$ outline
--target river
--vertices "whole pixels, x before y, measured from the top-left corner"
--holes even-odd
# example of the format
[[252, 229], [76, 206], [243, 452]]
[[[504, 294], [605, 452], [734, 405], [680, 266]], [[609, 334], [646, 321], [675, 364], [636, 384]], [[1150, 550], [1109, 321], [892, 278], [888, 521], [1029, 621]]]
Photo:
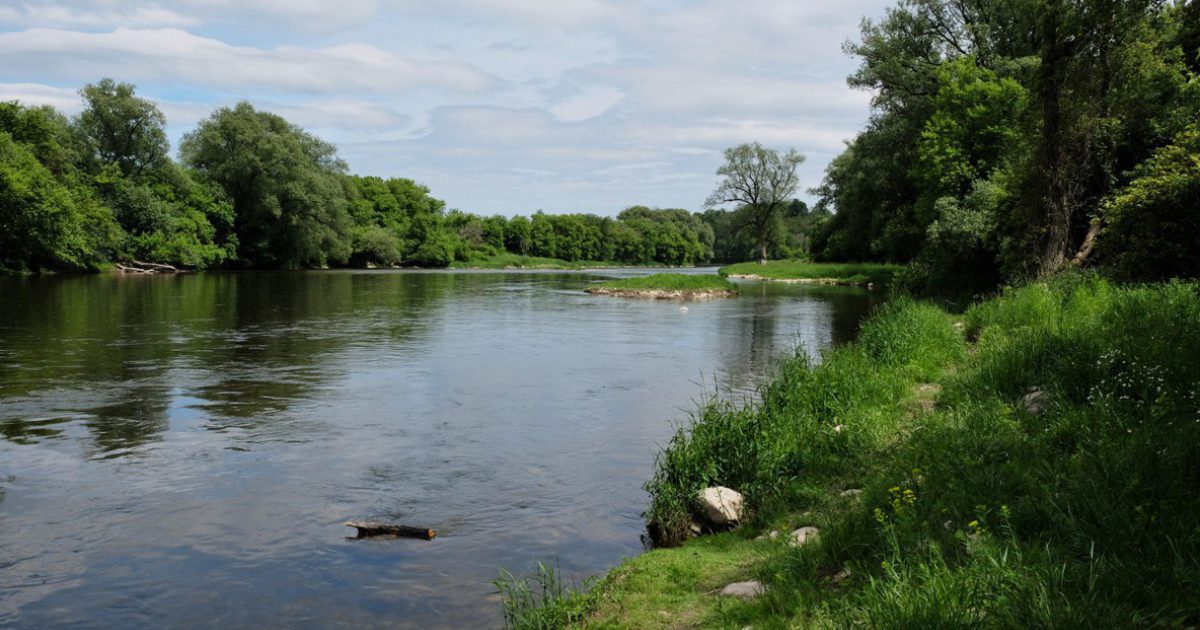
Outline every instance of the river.
[[[801, 346], [813, 352], [850, 340], [877, 297], [862, 289], [745, 282], [740, 298], [687, 303], [590, 296], [581, 290], [599, 279], [643, 271], [598, 272], [440, 272], [350, 271], [124, 276], [0, 277], [0, 627], [254, 627], [335, 626], [437, 628], [496, 627], [502, 622], [492, 581], [502, 567], [522, 573], [538, 560], [555, 559], [572, 580], [603, 571], [642, 549], [644, 490], [656, 452], [705, 395], [748, 398], [780, 358]], [[438, 529], [436, 540], [351, 540], [343, 521], [362, 517]]]

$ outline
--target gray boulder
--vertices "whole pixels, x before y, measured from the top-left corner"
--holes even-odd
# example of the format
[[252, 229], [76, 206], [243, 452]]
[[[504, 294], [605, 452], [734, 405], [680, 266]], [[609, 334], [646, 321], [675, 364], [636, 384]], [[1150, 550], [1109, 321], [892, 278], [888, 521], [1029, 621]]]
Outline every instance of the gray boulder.
[[745, 581], [732, 583], [721, 589], [718, 593], [719, 596], [728, 597], [736, 597], [744, 599], [750, 599], [757, 598], [766, 592], [766, 587], [757, 581]]
[[700, 492], [698, 498], [701, 514], [713, 527], [727, 527], [737, 524], [740, 520], [742, 515], [743, 497], [739, 492], [722, 486], [707, 488]]
[[1048, 409], [1050, 402], [1050, 395], [1039, 388], [1032, 388], [1029, 393], [1022, 398], [1021, 407], [1025, 412], [1034, 415], [1041, 415]]
[[801, 546], [814, 539], [819, 535], [819, 529], [811, 526], [806, 526], [795, 530], [791, 534], [789, 544], [792, 546]]

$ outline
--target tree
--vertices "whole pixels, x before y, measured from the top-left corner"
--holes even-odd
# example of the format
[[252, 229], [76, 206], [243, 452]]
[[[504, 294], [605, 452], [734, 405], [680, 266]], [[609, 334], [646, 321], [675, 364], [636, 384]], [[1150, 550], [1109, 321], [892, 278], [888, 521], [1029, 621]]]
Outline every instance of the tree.
[[1122, 278], [1151, 279], [1170, 277], [1200, 278], [1200, 241], [1196, 238], [1200, 230], [1200, 159], [1200, 122], [1196, 122], [1179, 135], [1173, 143], [1161, 149], [1139, 166], [1131, 183], [1118, 191], [1102, 205], [1104, 226], [1098, 250], [1101, 258], [1114, 273]]
[[70, 180], [61, 181], [39, 162], [32, 151], [14, 141], [10, 133], [0, 130], [0, 269], [88, 269], [108, 259], [110, 247], [118, 230], [109, 210], [98, 202], [91, 190]]
[[232, 108], [221, 108], [183, 138], [181, 152], [184, 162], [221, 186], [233, 202], [240, 257], [245, 265], [292, 268], [346, 263], [352, 252], [351, 225], [346, 192], [340, 178], [347, 166], [337, 158], [334, 147], [274, 114], [258, 111], [248, 103], [242, 102]]
[[508, 223], [505, 229], [505, 247], [510, 252], [521, 255], [529, 255], [531, 248], [531, 228], [529, 219], [523, 216], [515, 216]]
[[706, 202], [706, 206], [713, 207], [735, 203], [740, 214], [739, 229], [749, 229], [760, 251], [760, 263], [765, 263], [768, 255], [768, 246], [776, 224], [775, 219], [777, 214], [795, 193], [799, 183], [795, 170], [805, 160], [804, 156], [791, 149], [782, 154], [754, 142], [727, 149], [725, 153], [725, 163], [716, 172], [724, 178]]
[[140, 178], [146, 171], [159, 168], [169, 162], [168, 154], [169, 144], [165, 131], [166, 117], [151, 101], [135, 96], [135, 86], [127, 83], [117, 83], [110, 79], [104, 79], [97, 83], [87, 85], [79, 91], [85, 102], [84, 110], [73, 121], [86, 152], [86, 161], [91, 172], [97, 172], [106, 164], [116, 164], [125, 177]]

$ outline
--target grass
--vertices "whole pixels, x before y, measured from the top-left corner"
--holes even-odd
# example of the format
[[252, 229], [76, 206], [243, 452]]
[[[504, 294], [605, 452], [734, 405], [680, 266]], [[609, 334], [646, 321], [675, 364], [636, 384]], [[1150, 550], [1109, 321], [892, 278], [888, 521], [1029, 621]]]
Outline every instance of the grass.
[[570, 261], [554, 258], [527, 256], [509, 253], [505, 253], [466, 261], [455, 261], [450, 264], [451, 268], [462, 269], [562, 269], [569, 270], [580, 269], [630, 267], [630, 265], [612, 261]]
[[583, 618], [583, 601], [581, 592], [565, 584], [556, 565], [539, 562], [531, 575], [517, 576], [503, 569], [500, 577], [492, 582], [501, 596], [506, 627], [521, 628], [529, 630], [556, 630]]
[[726, 295], [736, 295], [738, 290], [735, 284], [724, 278], [716, 275], [707, 275], [668, 273], [659, 273], [646, 276], [619, 279], [598, 283], [588, 288], [588, 292], [625, 296], [668, 297], [700, 297]]
[[[799, 356], [786, 362], [754, 406], [709, 403], [676, 435], [658, 459], [647, 516], [665, 543], [683, 544], [628, 560], [585, 594], [569, 598], [578, 608], [568, 627], [651, 627], [655, 614], [689, 626], [777, 628], [861, 625], [895, 628], [966, 627], [1179, 627], [1200, 625], [1200, 293], [1195, 285], [1118, 286], [1093, 275], [1074, 275], [1010, 290], [959, 315], [906, 299], [891, 302], [868, 321], [857, 342], [833, 351], [818, 364]], [[713, 483], [744, 491], [751, 515], [733, 534], [687, 540], [695, 491]], [[756, 576], [766, 582], [770, 593], [756, 602], [729, 601], [706, 594], [726, 582]], [[758, 533], [802, 525], [820, 526], [821, 536], [801, 548], [752, 539]], [[1032, 387], [1050, 394], [1049, 408], [1035, 416], [1020, 403]], [[862, 489], [858, 496], [842, 496], [846, 488]], [[848, 579], [830, 578], [847, 569]]]
[[904, 267], [894, 265], [871, 263], [818, 263], [796, 260], [779, 260], [760, 264], [756, 262], [747, 262], [730, 265], [720, 268], [719, 273], [724, 276], [737, 275], [755, 276], [772, 280], [809, 281], [833, 284], [860, 285], [873, 284], [882, 286], [891, 283], [895, 275], [901, 271]]

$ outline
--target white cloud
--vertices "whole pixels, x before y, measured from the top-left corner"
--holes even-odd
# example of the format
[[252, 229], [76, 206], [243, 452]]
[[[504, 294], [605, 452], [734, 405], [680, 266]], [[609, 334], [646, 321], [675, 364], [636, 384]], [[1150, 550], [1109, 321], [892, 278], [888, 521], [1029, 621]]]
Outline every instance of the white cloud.
[[81, 6], [75, 3], [42, 2], [21, 2], [15, 6], [0, 10], [0, 23], [22, 26], [86, 28], [109, 28], [119, 25], [129, 27], [178, 27], [193, 26], [201, 23], [198, 18], [155, 5], [136, 6], [129, 2], [127, 6], [117, 6], [112, 3], [88, 3]]
[[138, 84], [141, 95], [153, 98], [168, 116], [174, 138], [218, 107], [247, 99], [335, 142], [356, 172], [417, 178], [454, 207], [483, 212], [528, 212], [536, 208], [613, 212], [634, 203], [697, 208], [710, 191], [725, 147], [754, 140], [778, 148], [794, 147], [810, 156], [800, 171], [803, 187], [816, 185], [826, 164], [865, 121], [870, 94], [847, 89], [844, 78], [857, 63], [841, 52], [842, 41], [855, 37], [862, 15], [876, 15], [895, 0], [842, 0], [836, 4], [781, 0], [695, 0], [636, 4], [621, 0], [442, 0], [158, 0], [0, 0], [0, 96], [78, 111], [76, 87], [106, 76]]
[[0, 102], [17, 101], [27, 105], [50, 105], [67, 115], [77, 113], [81, 108], [81, 102], [77, 90], [61, 88], [35, 83], [0, 83]]
[[0, 33], [0, 55], [10, 67], [37, 67], [40, 75], [60, 80], [88, 81], [107, 76], [130, 81], [184, 82], [203, 87], [233, 91], [264, 88], [312, 93], [330, 93], [354, 90], [359, 92], [392, 94], [415, 87], [434, 87], [462, 91], [479, 91], [494, 85], [496, 80], [467, 65], [451, 61], [432, 61], [401, 57], [367, 44], [348, 44], [317, 49], [289, 46], [267, 49], [231, 45], [216, 39], [197, 36], [179, 29], [119, 29], [104, 34], [41, 28], [18, 32]]
[[607, 86], [591, 86], [553, 104], [547, 110], [562, 122], [580, 122], [601, 115], [621, 101], [623, 94], [620, 90]]
[[142, 0], [9, 0], [14, 5], [0, 10], [0, 23], [20, 27], [73, 27], [95, 29], [158, 27], [182, 27], [213, 23], [238, 23], [250, 20], [262, 20], [264, 24], [285, 24], [308, 31], [327, 31], [341, 29], [364, 22], [374, 15], [378, 7], [378, 0], [339, 0], [335, 3], [324, 0], [164, 0], [160, 2], [146, 2]]

